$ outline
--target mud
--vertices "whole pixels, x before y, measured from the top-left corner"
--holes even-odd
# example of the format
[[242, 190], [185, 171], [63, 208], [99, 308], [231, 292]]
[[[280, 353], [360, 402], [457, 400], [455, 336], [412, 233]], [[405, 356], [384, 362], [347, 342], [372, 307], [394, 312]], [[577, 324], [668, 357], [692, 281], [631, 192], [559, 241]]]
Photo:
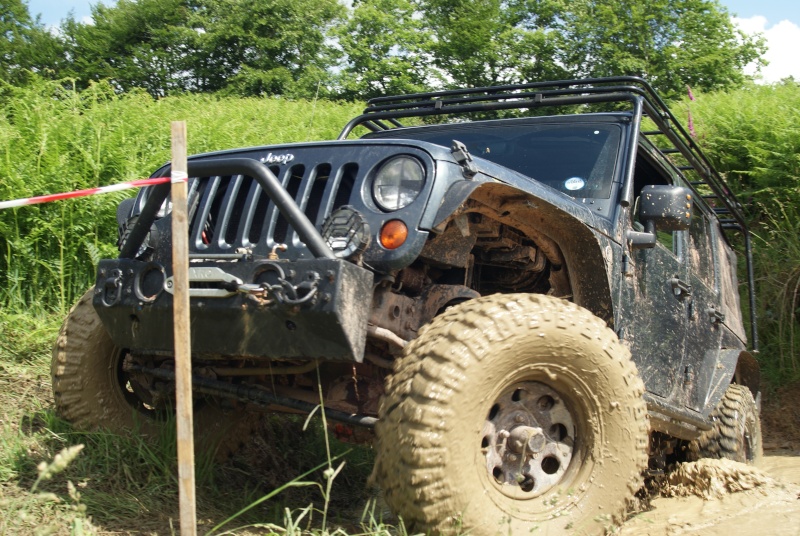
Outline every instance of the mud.
[[651, 501], [647, 510], [634, 515], [620, 529], [621, 535], [666, 535], [670, 536], [699, 534], [724, 536], [743, 535], [800, 535], [800, 450], [790, 454], [767, 453], [759, 465], [754, 467], [725, 460], [703, 460], [683, 465], [673, 472]]

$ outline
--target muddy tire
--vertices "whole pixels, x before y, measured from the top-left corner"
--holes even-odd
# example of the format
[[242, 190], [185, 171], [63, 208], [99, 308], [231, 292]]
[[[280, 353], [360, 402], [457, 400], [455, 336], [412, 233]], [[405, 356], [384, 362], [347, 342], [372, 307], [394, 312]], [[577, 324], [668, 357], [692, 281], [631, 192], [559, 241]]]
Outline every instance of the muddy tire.
[[[115, 346], [92, 305], [92, 291], [88, 291], [74, 306], [64, 322], [54, 345], [51, 366], [52, 385], [57, 413], [76, 427], [85, 430], [105, 429], [118, 434], [135, 433], [151, 437], [172, 433], [168, 427], [175, 427], [172, 410], [149, 408], [136, 393], [128, 376], [122, 369], [123, 351]], [[236, 412], [223, 410], [211, 401], [203, 400], [202, 404], [196, 402], [194, 414], [195, 442], [197, 451], [214, 454], [216, 458], [223, 459], [237, 450], [249, 436], [257, 423], [255, 414], [243, 411]]]
[[519, 294], [488, 296], [460, 304], [439, 315], [410, 345], [388, 380], [376, 430], [377, 460], [372, 479], [382, 488], [388, 505], [414, 530], [449, 534], [461, 531], [474, 535], [521, 534], [601, 533], [617, 520], [640, 486], [647, 461], [648, 420], [641, 381], [629, 353], [603, 321], [574, 304], [546, 296]]
[[729, 459], [735, 461], [752, 464], [758, 463], [763, 455], [763, 451], [760, 420], [756, 404], [750, 390], [743, 385], [731, 384], [711, 415], [714, 425], [712, 429], [705, 432], [689, 445], [689, 460], [696, 460], [702, 458]]

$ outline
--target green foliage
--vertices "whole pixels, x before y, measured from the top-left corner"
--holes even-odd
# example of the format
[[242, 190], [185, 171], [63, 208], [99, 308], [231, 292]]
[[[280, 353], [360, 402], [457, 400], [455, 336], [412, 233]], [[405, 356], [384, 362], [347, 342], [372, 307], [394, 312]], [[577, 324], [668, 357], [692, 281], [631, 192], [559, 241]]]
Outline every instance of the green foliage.
[[35, 71], [52, 76], [57, 75], [64, 61], [64, 46], [60, 39], [46, 30], [39, 20], [31, 17], [23, 0], [0, 0], [0, 80], [18, 84], [28, 79], [27, 71]]
[[606, 0], [526, 0], [473, 2], [468, 0], [361, 0], [338, 35], [346, 57], [343, 88], [350, 94], [361, 90], [360, 95], [373, 96], [385, 92], [413, 91], [421, 84], [431, 87], [472, 87], [574, 78], [625, 75], [643, 76], [668, 97], [676, 97], [688, 84], [701, 89], [735, 88], [744, 81], [743, 66], [758, 61], [764, 49], [762, 40], [751, 38], [734, 29], [725, 10], [714, 0], [657, 0], [653, 2]]
[[[343, 125], [361, 110], [361, 106], [335, 104], [327, 101], [309, 102], [303, 100], [218, 98], [206, 95], [191, 95], [155, 100], [142, 90], [118, 95], [108, 83], [93, 84], [85, 90], [65, 89], [61, 83], [39, 81], [24, 87], [0, 86], [0, 102], [4, 102], [0, 116], [0, 199], [6, 200], [95, 187], [146, 177], [170, 158], [169, 121], [187, 119], [189, 148], [192, 153], [271, 143], [335, 138]], [[116, 256], [117, 231], [115, 213], [117, 203], [130, 193], [119, 193], [0, 211], [0, 302], [19, 311], [35, 305], [65, 312], [92, 282], [97, 259]]]
[[69, 55], [73, 59], [69, 75], [75, 78], [80, 87], [86, 87], [92, 82], [108, 80], [116, 90], [145, 89], [155, 96], [163, 96], [172, 92], [190, 89], [193, 81], [188, 71], [190, 67], [190, 57], [185, 53], [197, 34], [189, 25], [189, 9], [185, 0], [119, 0], [115, 5], [109, 6], [99, 3], [92, 6], [93, 24], [88, 24], [69, 18], [63, 24], [62, 30], [66, 38]]
[[657, 0], [646, 2], [635, 0], [576, 0], [563, 15], [561, 61], [574, 76], [602, 76], [631, 75], [644, 77], [667, 98], [674, 98], [682, 94], [687, 84], [698, 89], [712, 90], [737, 87], [744, 82], [743, 68], [751, 62], [757, 61], [765, 51], [763, 39], [748, 37], [733, 27], [728, 12], [715, 0]]
[[[800, 85], [788, 79], [785, 83], [770, 86], [750, 85], [738, 90], [698, 95], [697, 100], [690, 105], [700, 143], [713, 158], [719, 170], [727, 174], [727, 181], [745, 198], [763, 205], [771, 212], [773, 208], [769, 206], [773, 199], [791, 199], [796, 202], [800, 200], [800, 92]], [[761, 211], [754, 208], [754, 215], [759, 216]]]
[[715, 0], [573, 0], [485, 0], [355, 0], [350, 8], [336, 0], [123, 0], [94, 5], [92, 24], [66, 19], [57, 38], [33, 23], [19, 0], [5, 0], [15, 5], [16, 37], [0, 45], [12, 47], [18, 62], [13, 64], [17, 78], [26, 77], [26, 68], [53, 77], [72, 76], [80, 88], [108, 79], [116, 92], [141, 88], [158, 97], [187, 91], [241, 96], [274, 95], [310, 98], [317, 95], [354, 99], [451, 87], [472, 87], [592, 76], [642, 75], [669, 97], [675, 97], [686, 85], [707, 90], [736, 87], [744, 81], [743, 66], [759, 60], [764, 51], [763, 40], [748, 37], [733, 27], [726, 10]]
[[313, 97], [319, 84], [328, 82], [329, 75], [327, 70], [334, 62], [335, 54], [333, 48], [326, 42], [327, 30], [343, 16], [343, 6], [334, 0], [222, 0], [197, 0], [191, 26], [198, 29], [197, 46], [192, 71], [197, 73], [196, 78], [204, 81], [206, 91], [224, 89], [226, 93], [242, 95], [284, 95]]
[[800, 119], [800, 85], [790, 79], [772, 86], [751, 85], [734, 91], [698, 94], [695, 102], [684, 101], [680, 106], [691, 109], [699, 143], [745, 204], [754, 236], [753, 242], [761, 351], [760, 361], [768, 377], [776, 384], [800, 377], [800, 238]]
[[347, 59], [338, 82], [344, 96], [351, 98], [369, 98], [386, 95], [420, 92], [426, 90], [435, 74], [431, 72], [428, 55], [423, 52], [430, 48], [432, 39], [430, 32], [424, 28], [421, 19], [414, 16], [414, 6], [410, 0], [361, 0], [354, 3], [354, 10], [346, 22], [334, 31]]
[[208, 92], [222, 91], [243, 96], [280, 95], [313, 97], [319, 84], [327, 82], [330, 75], [328, 69], [334, 61], [333, 48], [326, 42], [327, 30], [342, 16], [343, 8], [336, 0], [275, 0], [268, 2], [257, 0], [120, 0], [114, 5], [98, 4], [92, 7], [93, 23], [88, 24], [69, 19], [63, 25], [70, 57], [74, 58], [71, 74], [83, 88], [93, 81], [109, 80], [115, 89], [123, 91], [141, 88], [158, 97], [185, 91]]
[[473, 2], [469, 0], [419, 0], [417, 4], [428, 30], [436, 36], [430, 49], [435, 65], [446, 74], [443, 78], [451, 80], [448, 85], [462, 87], [473, 87], [563, 78], [570, 73], [557, 63], [555, 54], [559, 37], [558, 18], [570, 9], [569, 4], [558, 0], [526, 0]]

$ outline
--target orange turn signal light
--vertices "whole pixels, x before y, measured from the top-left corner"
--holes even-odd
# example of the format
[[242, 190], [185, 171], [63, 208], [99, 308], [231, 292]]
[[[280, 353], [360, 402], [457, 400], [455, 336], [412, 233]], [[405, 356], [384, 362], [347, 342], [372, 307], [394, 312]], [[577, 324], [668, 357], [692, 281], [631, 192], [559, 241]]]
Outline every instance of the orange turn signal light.
[[380, 232], [379, 237], [380, 242], [383, 247], [390, 250], [396, 249], [404, 244], [408, 236], [408, 228], [404, 222], [400, 220], [390, 220], [383, 225]]

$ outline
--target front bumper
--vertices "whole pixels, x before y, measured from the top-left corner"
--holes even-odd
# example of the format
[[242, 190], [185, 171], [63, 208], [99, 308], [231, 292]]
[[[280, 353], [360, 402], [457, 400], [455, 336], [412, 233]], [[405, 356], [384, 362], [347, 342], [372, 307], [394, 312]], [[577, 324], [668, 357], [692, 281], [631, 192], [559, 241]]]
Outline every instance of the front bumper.
[[[191, 343], [193, 356], [209, 359], [232, 357], [276, 359], [319, 359], [362, 362], [373, 284], [373, 273], [340, 259], [317, 258], [308, 260], [286, 261], [248, 260], [191, 263], [190, 280]], [[100, 261], [93, 301], [94, 307], [116, 345], [138, 354], [168, 355], [173, 353], [173, 300], [165, 267], [152, 262], [121, 258]], [[252, 293], [259, 287], [272, 289], [262, 293]]]

